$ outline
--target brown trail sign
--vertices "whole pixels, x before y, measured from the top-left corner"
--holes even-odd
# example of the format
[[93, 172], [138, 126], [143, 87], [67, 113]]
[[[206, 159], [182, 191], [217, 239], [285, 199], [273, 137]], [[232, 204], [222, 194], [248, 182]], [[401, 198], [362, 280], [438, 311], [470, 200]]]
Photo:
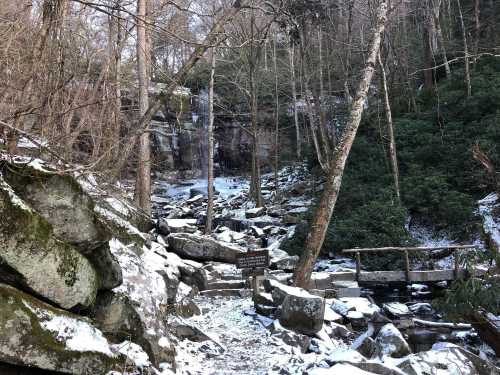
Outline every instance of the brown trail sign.
[[245, 253], [238, 254], [236, 261], [236, 265], [238, 269], [243, 269], [243, 274], [248, 277], [252, 276], [252, 286], [254, 298], [259, 292], [259, 283], [263, 277], [264, 273], [264, 268], [267, 268], [269, 265], [269, 250], [261, 250], [259, 251], [249, 251]]
[[269, 265], [269, 250], [263, 250], [261, 251], [249, 251], [245, 253], [238, 254], [236, 261], [236, 265], [238, 269], [251, 268], [267, 268]]

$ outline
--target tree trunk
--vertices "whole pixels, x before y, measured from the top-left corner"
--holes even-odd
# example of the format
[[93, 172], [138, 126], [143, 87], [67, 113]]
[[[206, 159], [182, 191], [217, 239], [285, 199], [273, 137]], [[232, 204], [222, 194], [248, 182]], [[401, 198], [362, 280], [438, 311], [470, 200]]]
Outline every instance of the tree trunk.
[[378, 7], [376, 23], [373, 32], [373, 38], [370, 44], [368, 56], [363, 74], [358, 86], [355, 98], [352, 104], [346, 127], [341, 137], [334, 155], [330, 163], [326, 181], [324, 185], [324, 190], [321, 197], [309, 232], [306, 240], [305, 247], [294, 274], [294, 282], [296, 286], [307, 288], [310, 281], [311, 273], [324, 241], [329, 222], [333, 213], [340, 188], [345, 164], [357, 132], [362, 116], [364, 105], [371, 82], [380, 48], [381, 36], [385, 27], [387, 8], [386, 2], [382, 1]]
[[444, 65], [447, 79], [451, 74], [451, 70], [448, 62], [445, 44], [444, 43], [444, 38], [442, 32], [441, 24], [440, 20], [440, 16], [441, 0], [433, 0], [432, 5], [433, 9], [432, 10], [436, 33], [438, 41], [440, 47]]
[[274, 198], [276, 202], [279, 200], [279, 183], [278, 179], [279, 159], [279, 98], [278, 81], [277, 58], [276, 39], [275, 35], [273, 46], [273, 60], [275, 80], [275, 128], [274, 161], [274, 168], [275, 190], [275, 196]]
[[459, 14], [459, 18], [461, 27], [463, 44], [464, 52], [464, 57], [465, 83], [466, 87], [467, 97], [471, 97], [471, 83], [470, 72], [469, 57], [467, 39], [465, 26], [462, 13], [462, 9], [461, 5], [460, 0], [457, 0], [457, 5]]
[[[148, 70], [149, 53], [150, 53], [146, 32], [146, 0], [138, 0], [137, 5], [137, 63], [139, 94], [139, 114], [142, 118], [147, 112], [149, 107], [148, 90], [149, 83]], [[135, 191], [135, 202], [147, 215], [151, 215], [151, 200], [150, 196], [151, 190], [151, 160], [150, 137], [148, 132], [144, 132], [140, 135], [139, 144], [139, 150], [137, 172]], [[149, 125], [145, 124], [146, 128]]]
[[209, 88], [208, 98], [209, 104], [208, 102], [209, 119], [207, 132], [208, 140], [208, 157], [207, 180], [207, 194], [208, 198], [207, 207], [205, 231], [205, 234], [210, 234], [212, 230], [214, 196], [214, 137], [213, 133], [214, 119], [214, 89], [215, 59], [215, 48], [212, 48], [211, 64]]
[[431, 28], [430, 21], [426, 19], [423, 26], [424, 60], [424, 72], [423, 70], [424, 78], [424, 88], [431, 91], [434, 87], [433, 72], [434, 71], [433, 66], [434, 66], [432, 54], [431, 35], [430, 30]]
[[295, 65], [294, 46], [292, 43], [289, 48], [290, 67], [291, 77], [291, 84], [293, 105], [293, 109], [294, 121], [296, 137], [296, 152], [297, 160], [301, 161], [301, 134], [300, 127], [298, 119], [297, 96], [296, 80], [295, 69]]
[[388, 92], [388, 89], [386, 75], [382, 60], [379, 53], [378, 59], [381, 72], [382, 81], [384, 97], [385, 110], [386, 114], [387, 126], [389, 138], [389, 151], [391, 164], [391, 168], [393, 173], [394, 185], [397, 198], [400, 203], [401, 198], [400, 194], [399, 177], [398, 163], [397, 158], [396, 146], [392, 116]]

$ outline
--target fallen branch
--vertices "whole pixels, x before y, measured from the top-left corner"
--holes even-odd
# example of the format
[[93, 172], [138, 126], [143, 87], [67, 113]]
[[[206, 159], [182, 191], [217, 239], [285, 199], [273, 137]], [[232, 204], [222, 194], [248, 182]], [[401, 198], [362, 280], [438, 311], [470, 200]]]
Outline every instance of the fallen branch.
[[462, 323], [441, 322], [437, 322], [429, 321], [415, 318], [414, 317], [413, 322], [417, 325], [433, 328], [447, 328], [457, 330], [468, 330], [472, 328], [472, 324]]

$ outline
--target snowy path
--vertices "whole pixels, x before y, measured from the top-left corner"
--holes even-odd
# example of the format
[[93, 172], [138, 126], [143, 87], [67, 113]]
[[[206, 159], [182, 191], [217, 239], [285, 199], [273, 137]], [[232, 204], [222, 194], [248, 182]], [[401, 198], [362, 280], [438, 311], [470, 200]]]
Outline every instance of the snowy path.
[[[211, 299], [203, 298], [196, 301], [204, 313], [187, 321], [196, 326], [222, 346], [224, 350], [221, 354], [218, 345], [213, 342], [207, 341], [198, 343], [185, 340], [179, 343], [178, 347], [177, 362], [179, 372], [183, 374], [244, 374], [253, 375], [287, 373], [302, 373], [300, 369], [314, 354], [302, 355], [297, 349], [285, 344], [279, 339], [270, 335], [270, 332], [254, 317], [243, 314], [252, 310], [252, 299], [220, 298]], [[281, 372], [286, 368], [285, 372]]]

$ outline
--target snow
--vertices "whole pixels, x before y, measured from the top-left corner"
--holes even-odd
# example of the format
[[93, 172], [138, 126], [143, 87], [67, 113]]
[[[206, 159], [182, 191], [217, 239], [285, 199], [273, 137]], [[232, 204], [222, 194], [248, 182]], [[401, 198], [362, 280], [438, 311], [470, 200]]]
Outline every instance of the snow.
[[[122, 269], [123, 277], [123, 283], [112, 291], [126, 294], [135, 305], [138, 312], [146, 326], [146, 330], [161, 337], [165, 335], [165, 328], [158, 320], [158, 312], [161, 311], [161, 306], [167, 305], [167, 290], [165, 282], [163, 278], [157, 271], [165, 270], [166, 263], [166, 259], [159, 255], [153, 250], [143, 246], [142, 249], [137, 249], [134, 244], [129, 245], [125, 245], [114, 237], [109, 243], [111, 252], [117, 259]], [[142, 255], [135, 253], [140, 251]], [[162, 246], [158, 244], [154, 246]]]
[[129, 234], [136, 235], [145, 240], [146, 239], [145, 234], [140, 231], [133, 225], [128, 221], [123, 219], [114, 213], [102, 207], [96, 205], [94, 208], [94, 211], [106, 219], [111, 221], [126, 230]]
[[97, 352], [102, 353], [110, 357], [114, 356], [107, 341], [102, 332], [83, 320], [78, 319], [63, 315], [56, 315], [48, 311], [32, 306], [27, 301], [22, 302], [38, 317], [42, 328], [53, 333], [58, 341], [64, 344], [68, 350], [82, 352]]
[[21, 156], [14, 156], [9, 160], [15, 164], [22, 164], [30, 167], [36, 170], [43, 172], [53, 173], [54, 171], [49, 168], [46, 163], [42, 160], [37, 158]]
[[[220, 196], [226, 199], [232, 196], [235, 196], [249, 189], [249, 185], [247, 179], [232, 177], [216, 177], [214, 180], [214, 189], [219, 192]], [[168, 184], [168, 189], [166, 193], [168, 197], [179, 199], [188, 199], [190, 195], [190, 189], [199, 189], [205, 191], [207, 188], [207, 183], [206, 179], [192, 179], [188, 180], [184, 180], [182, 185]]]
[[38, 138], [32, 137], [34, 141], [38, 143], [39, 144], [36, 144], [32, 141], [29, 139], [25, 137], [21, 137], [18, 141], [17, 146], [19, 148], [31, 149], [40, 147], [39, 145], [43, 146], [47, 146], [49, 142], [40, 139]]
[[125, 355], [129, 360], [133, 362], [136, 367], [141, 369], [152, 366], [151, 365], [148, 354], [138, 345], [129, 341], [125, 341], [116, 345], [112, 345], [111, 348], [115, 353], [119, 353]]
[[367, 298], [361, 297], [345, 297], [338, 299], [342, 302], [349, 308], [351, 308], [361, 313], [365, 316], [368, 317], [372, 316], [375, 312], [379, 312], [380, 308], [376, 305], [370, 302]]
[[5, 191], [9, 196], [11, 203], [23, 210], [30, 212], [32, 212], [31, 208], [17, 195], [9, 184], [3, 179], [2, 174], [0, 171], [0, 189]]
[[498, 198], [497, 194], [492, 193], [487, 196], [478, 202], [479, 208], [479, 212], [483, 219], [483, 227], [486, 234], [490, 236], [491, 240], [495, 243], [497, 247], [500, 247], [500, 219], [493, 217], [493, 211], [495, 207], [500, 207], [500, 202]]

